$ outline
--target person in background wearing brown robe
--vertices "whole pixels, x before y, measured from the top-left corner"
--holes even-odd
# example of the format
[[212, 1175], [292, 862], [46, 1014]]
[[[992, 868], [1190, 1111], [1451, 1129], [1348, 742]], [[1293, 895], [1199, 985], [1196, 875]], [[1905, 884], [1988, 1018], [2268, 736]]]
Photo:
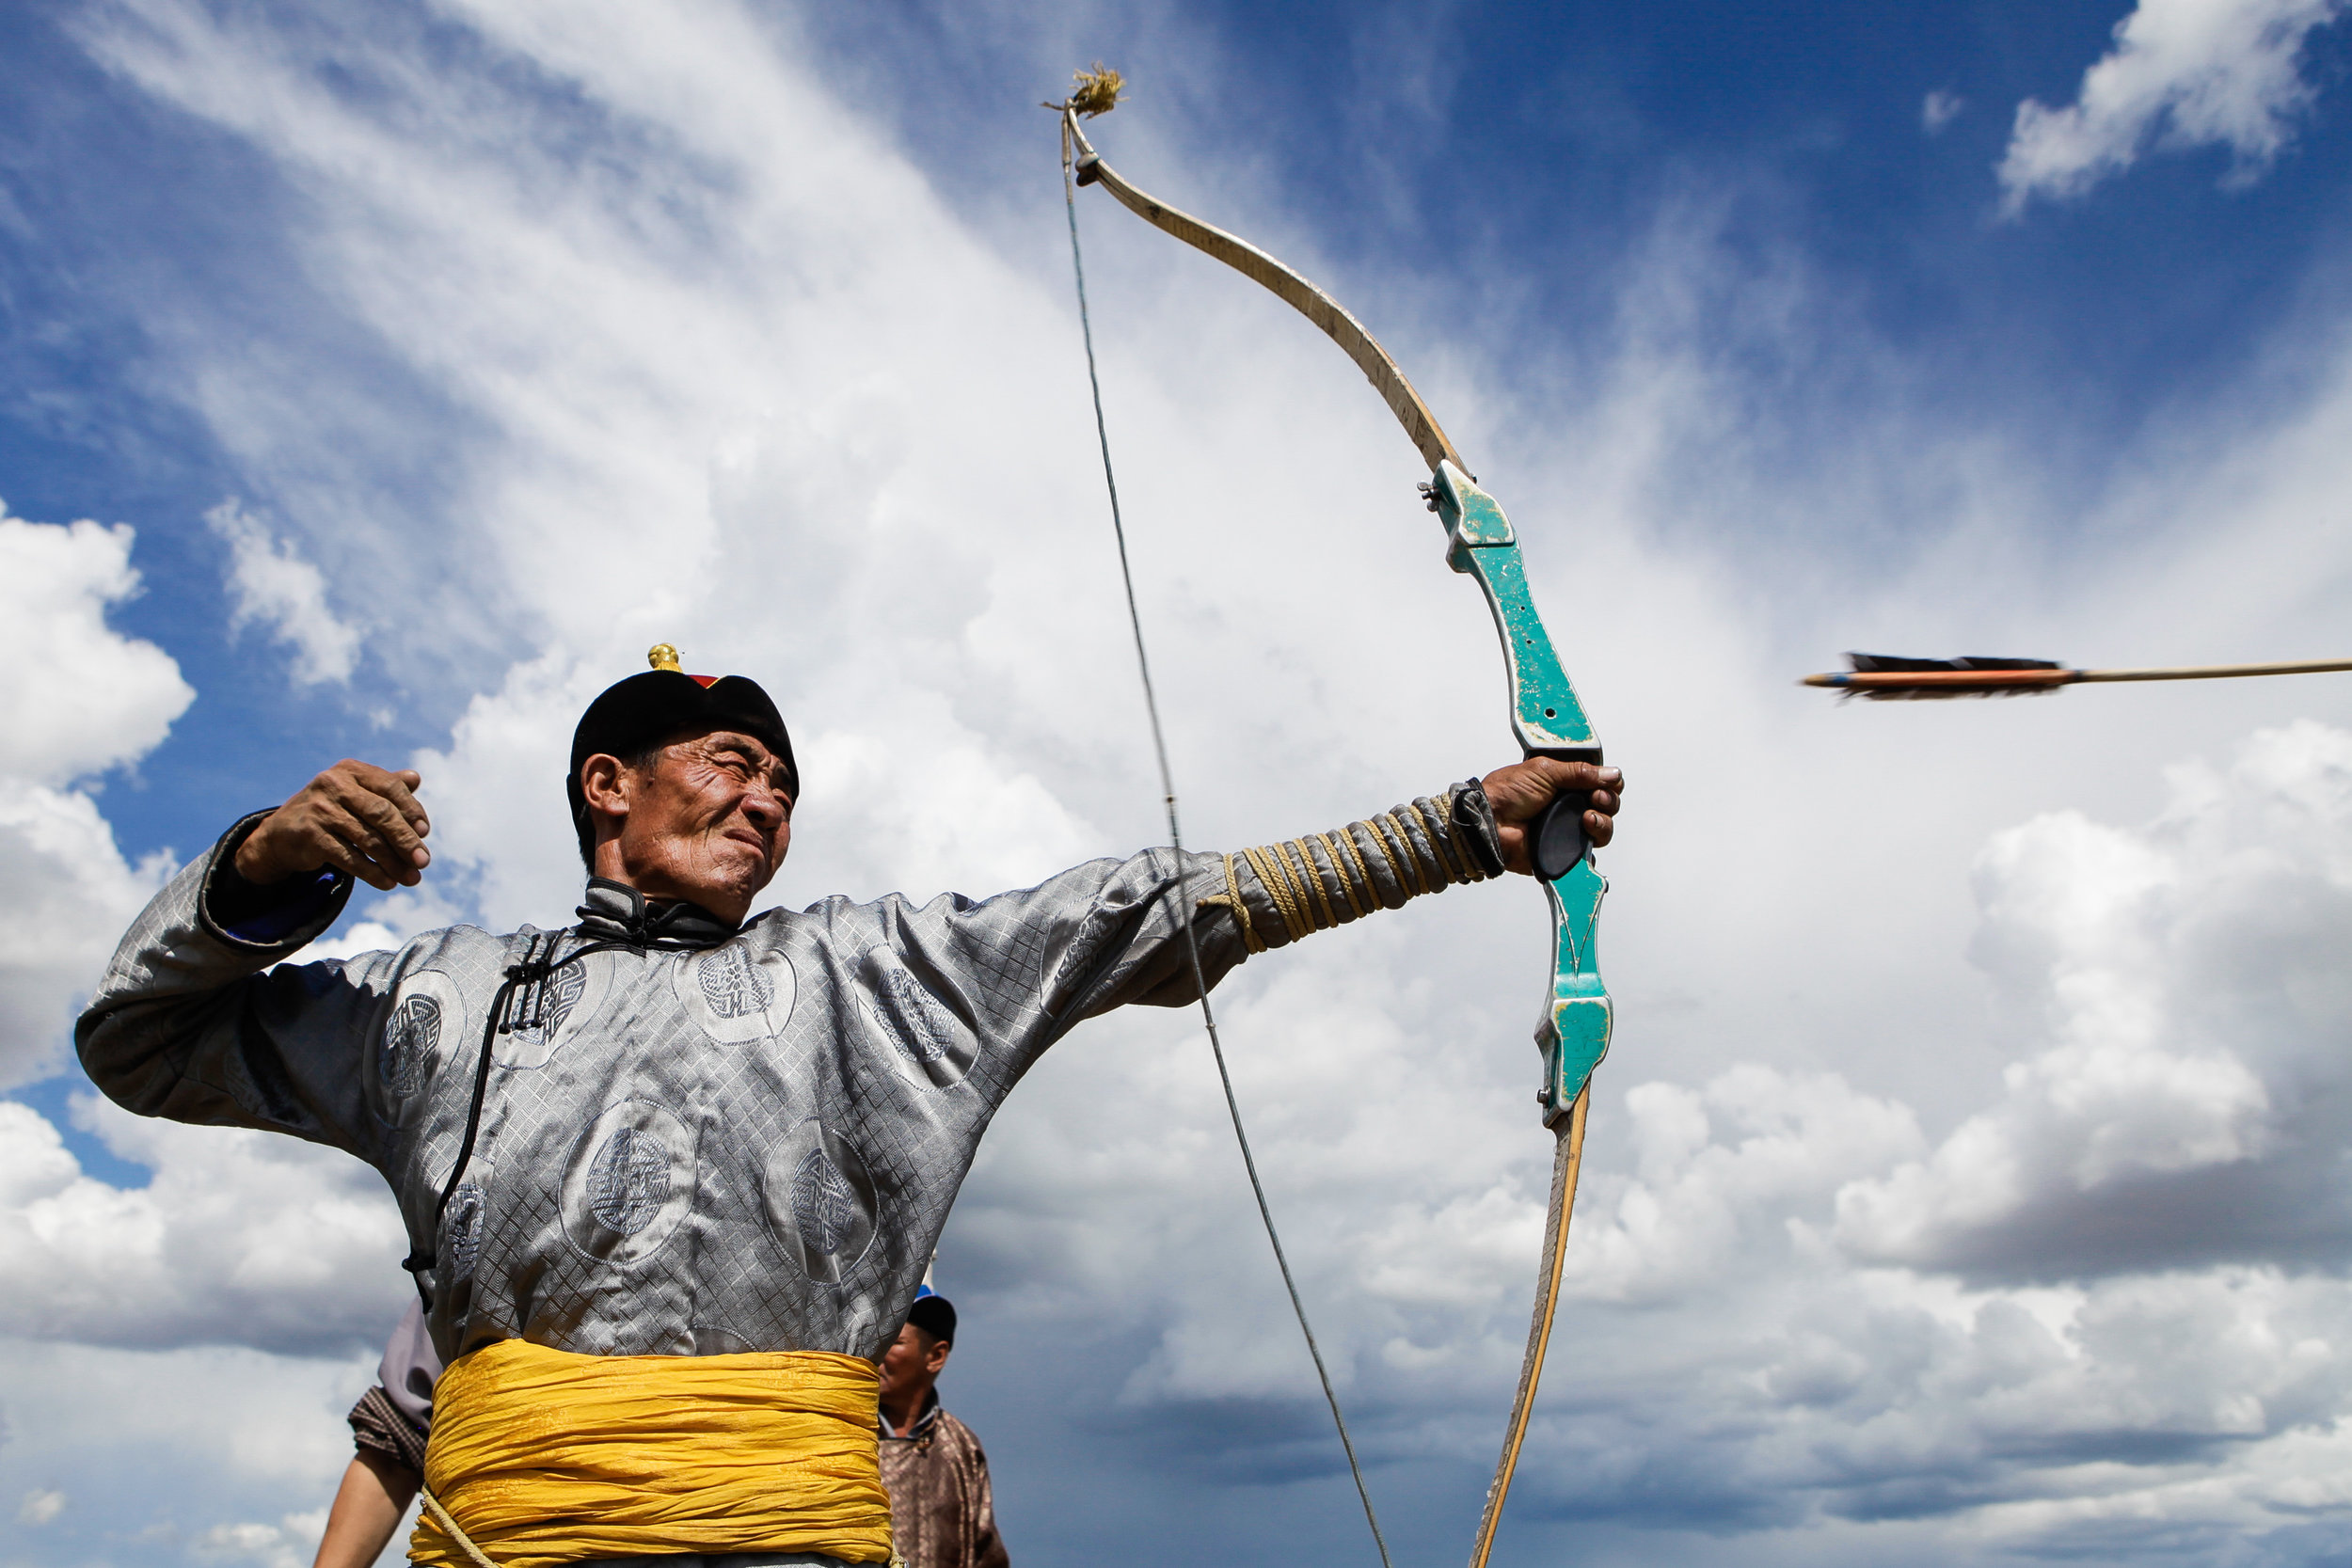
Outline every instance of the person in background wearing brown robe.
[[934, 1385], [951, 1352], [957, 1313], [946, 1298], [928, 1293], [917, 1297], [906, 1323], [881, 1361], [880, 1467], [890, 1498], [894, 1541], [909, 1568], [1009, 1568], [1009, 1556], [996, 1528], [986, 1456], [972, 1430], [941, 1407]]

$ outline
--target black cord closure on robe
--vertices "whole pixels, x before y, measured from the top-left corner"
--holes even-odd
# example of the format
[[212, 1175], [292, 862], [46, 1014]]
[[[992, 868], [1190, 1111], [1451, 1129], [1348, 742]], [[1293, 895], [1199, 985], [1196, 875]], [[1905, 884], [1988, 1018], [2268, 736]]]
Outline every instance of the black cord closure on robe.
[[[522, 960], [508, 967], [486, 1015], [464, 1133], [453, 1169], [439, 1195], [426, 1243], [403, 1259], [402, 1267], [411, 1273], [428, 1314], [434, 1302], [422, 1275], [437, 1260], [444, 1215], [469, 1167], [477, 1139], [498, 1036], [546, 1025], [548, 984], [555, 973], [594, 954], [616, 950], [694, 952], [715, 947], [733, 938], [741, 928], [688, 901], [651, 902], [634, 888], [604, 878], [591, 878], [576, 928], [530, 935]], [[562, 958], [556, 956], [566, 936], [576, 931], [585, 941]]]
[[586, 899], [576, 911], [581, 934], [612, 945], [660, 951], [697, 951], [719, 945], [739, 932], [741, 925], [727, 923], [689, 900], [652, 902], [635, 889], [609, 879], [592, 878], [587, 886]]

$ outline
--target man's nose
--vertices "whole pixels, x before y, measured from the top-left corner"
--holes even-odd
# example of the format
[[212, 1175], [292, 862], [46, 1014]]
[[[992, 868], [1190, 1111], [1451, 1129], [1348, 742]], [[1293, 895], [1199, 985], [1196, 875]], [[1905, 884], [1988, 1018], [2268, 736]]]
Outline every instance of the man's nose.
[[742, 805], [746, 815], [765, 832], [772, 832], [786, 818], [787, 811], [778, 793], [764, 785], [755, 785], [745, 795]]

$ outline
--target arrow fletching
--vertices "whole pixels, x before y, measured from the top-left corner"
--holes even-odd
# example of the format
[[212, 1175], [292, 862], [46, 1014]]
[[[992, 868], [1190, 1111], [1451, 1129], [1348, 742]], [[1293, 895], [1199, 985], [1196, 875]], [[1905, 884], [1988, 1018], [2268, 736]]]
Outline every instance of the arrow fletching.
[[2029, 658], [1978, 657], [1940, 659], [1850, 653], [1850, 672], [1807, 675], [1803, 684], [1836, 689], [1844, 695], [1876, 701], [2038, 695], [2081, 679], [2084, 673], [2063, 668], [2054, 661]]

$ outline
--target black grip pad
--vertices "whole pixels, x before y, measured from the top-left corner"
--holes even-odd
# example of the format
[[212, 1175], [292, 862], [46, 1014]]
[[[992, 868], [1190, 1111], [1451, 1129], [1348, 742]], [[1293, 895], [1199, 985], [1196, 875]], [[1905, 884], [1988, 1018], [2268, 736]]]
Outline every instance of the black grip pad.
[[1589, 853], [1591, 846], [1581, 821], [1583, 813], [1590, 808], [1590, 791], [1573, 790], [1556, 796], [1534, 825], [1531, 841], [1531, 859], [1536, 876], [1548, 883], [1565, 875]]

